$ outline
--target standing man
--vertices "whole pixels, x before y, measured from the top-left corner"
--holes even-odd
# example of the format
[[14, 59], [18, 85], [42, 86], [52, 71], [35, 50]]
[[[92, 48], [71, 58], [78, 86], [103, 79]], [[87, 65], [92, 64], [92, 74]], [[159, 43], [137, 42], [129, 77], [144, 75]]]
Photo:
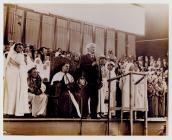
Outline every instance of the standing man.
[[80, 63], [81, 70], [84, 74], [84, 76], [86, 80], [88, 83], [86, 89], [87, 93], [90, 98], [90, 105], [91, 117], [92, 119], [96, 119], [97, 118], [97, 114], [98, 98], [98, 90], [101, 86], [101, 73], [99, 69], [99, 67], [96, 61], [95, 53], [96, 49], [96, 44], [92, 43], [88, 44], [87, 44], [86, 48], [87, 50], [87, 54], [82, 56], [81, 57], [81, 65]]

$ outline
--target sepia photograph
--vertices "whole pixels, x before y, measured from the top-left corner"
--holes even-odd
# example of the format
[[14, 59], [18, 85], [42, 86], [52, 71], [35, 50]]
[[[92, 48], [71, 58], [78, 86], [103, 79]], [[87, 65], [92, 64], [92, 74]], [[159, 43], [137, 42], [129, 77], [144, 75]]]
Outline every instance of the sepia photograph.
[[168, 136], [169, 108], [169, 78], [169, 66], [169, 3], [97, 3], [91, 4], [73, 3], [3, 3], [3, 81], [2, 79], [3, 87], [3, 136], [11, 136], [15, 135], [20, 136], [89, 136]]

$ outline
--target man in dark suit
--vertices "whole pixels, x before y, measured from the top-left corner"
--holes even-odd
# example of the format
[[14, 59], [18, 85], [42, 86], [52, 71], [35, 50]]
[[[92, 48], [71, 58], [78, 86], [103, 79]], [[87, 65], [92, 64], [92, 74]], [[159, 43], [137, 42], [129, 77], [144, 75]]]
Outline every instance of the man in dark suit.
[[87, 54], [82, 56], [81, 57], [80, 67], [82, 72], [84, 73], [84, 76], [86, 80], [88, 83], [86, 89], [87, 93], [90, 98], [90, 105], [91, 117], [92, 119], [96, 119], [97, 118], [97, 114], [98, 98], [98, 90], [101, 86], [101, 72], [98, 65], [96, 61], [95, 52], [96, 48], [96, 44], [92, 43], [91, 43], [86, 46], [87, 52]]

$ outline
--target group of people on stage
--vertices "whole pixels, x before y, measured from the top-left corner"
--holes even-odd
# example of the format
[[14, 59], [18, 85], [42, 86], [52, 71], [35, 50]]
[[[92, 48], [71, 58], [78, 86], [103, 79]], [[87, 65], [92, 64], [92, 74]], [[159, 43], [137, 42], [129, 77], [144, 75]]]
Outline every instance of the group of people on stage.
[[[30, 45], [25, 45], [21, 43], [15, 43], [11, 42], [5, 46], [4, 53], [4, 101], [3, 105], [4, 109], [3, 111], [4, 115], [13, 116], [24, 116], [31, 113], [33, 117], [48, 116], [50, 114], [55, 116], [68, 118], [79, 117], [86, 118], [90, 117], [93, 119], [107, 117], [109, 108], [110, 117], [116, 117], [116, 107], [121, 107], [121, 99], [122, 93], [121, 84], [119, 79], [113, 80], [108, 88], [108, 79], [124, 74], [131, 71], [136, 72], [145, 72], [148, 76], [148, 102], [149, 116], [154, 117], [163, 117], [167, 115], [167, 96], [168, 74], [168, 64], [166, 59], [161, 60], [159, 57], [157, 61], [151, 56], [150, 58], [141, 56], [136, 59], [132, 56], [119, 59], [115, 57], [110, 49], [106, 55], [96, 56], [96, 44], [90, 43], [86, 45], [87, 53], [82, 55], [75, 53], [63, 51], [60, 48], [56, 51], [43, 47], [38, 50], [34, 49], [34, 47]], [[109, 93], [109, 89], [110, 87], [110, 95]]]

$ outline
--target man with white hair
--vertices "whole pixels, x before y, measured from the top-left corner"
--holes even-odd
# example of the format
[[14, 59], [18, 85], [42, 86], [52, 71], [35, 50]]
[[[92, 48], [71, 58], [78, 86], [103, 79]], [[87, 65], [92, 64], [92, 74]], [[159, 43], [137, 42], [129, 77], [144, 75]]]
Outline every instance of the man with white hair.
[[83, 72], [85, 78], [88, 83], [86, 87], [86, 89], [87, 93], [90, 98], [90, 105], [91, 117], [92, 119], [96, 119], [97, 118], [97, 114], [98, 98], [98, 90], [101, 86], [101, 72], [97, 63], [95, 55], [96, 48], [96, 44], [92, 43], [86, 45], [87, 52], [88, 53], [82, 56], [81, 57], [80, 67], [82, 72]]

